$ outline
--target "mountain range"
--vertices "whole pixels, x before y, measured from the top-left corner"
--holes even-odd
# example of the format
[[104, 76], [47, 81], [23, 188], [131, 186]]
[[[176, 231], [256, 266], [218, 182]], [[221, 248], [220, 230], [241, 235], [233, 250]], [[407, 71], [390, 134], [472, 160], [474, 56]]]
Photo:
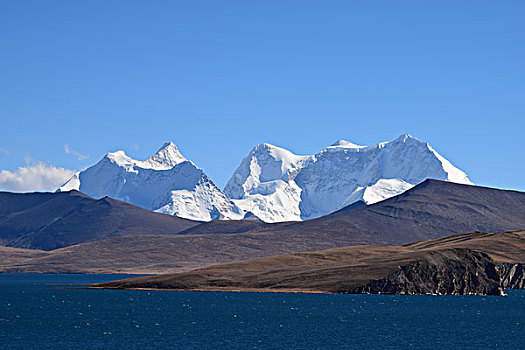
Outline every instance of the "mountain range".
[[372, 204], [401, 193], [428, 178], [466, 184], [471, 184], [467, 175], [452, 165], [429, 145], [408, 135], [402, 135], [395, 140], [368, 146], [360, 146], [347, 141], [341, 140], [314, 155], [301, 156], [279, 147], [268, 144], [261, 144], [253, 148], [235, 171], [223, 191], [198, 167], [183, 156], [176, 145], [170, 142], [163, 145], [155, 155], [143, 161], [133, 159], [121, 151], [109, 153], [95, 165], [74, 175], [69, 181], [59, 188], [59, 192], [77, 190], [97, 199], [107, 196], [156, 212], [202, 221], [252, 219], [267, 222], [300, 221], [320, 217], [342, 209], [354, 203]]
[[298, 156], [284, 149], [267, 144], [257, 145], [242, 162], [225, 187], [225, 192], [241, 209], [251, 212], [264, 221], [271, 222], [305, 220], [326, 215], [361, 200], [370, 205], [403, 192], [428, 178], [471, 184], [466, 174], [453, 166], [427, 144], [407, 135], [402, 135], [393, 141], [385, 142], [370, 146], [359, 146], [342, 139], [313, 156]]
[[[498, 232], [523, 229], [525, 225], [525, 193], [433, 180], [427, 180], [404, 193], [377, 203], [349, 208], [323, 217], [301, 222], [268, 223], [244, 220], [225, 220], [206, 222], [198, 222], [153, 212], [109, 198], [94, 199], [75, 191], [64, 193], [0, 193], [0, 272], [142, 273], [161, 273], [178, 272], [205, 265], [269, 256], [322, 250], [357, 245], [399, 245], [421, 240], [438, 238], [469, 231]], [[496, 247], [501, 252], [510, 252], [516, 248], [510, 245]]]
[[370, 146], [360, 146], [341, 140], [314, 155], [302, 156], [269, 144], [258, 145], [242, 161], [222, 192], [196, 164], [184, 158], [174, 143], [167, 143], [153, 156], [143, 161], [133, 159], [121, 151], [110, 153], [95, 165], [75, 175], [55, 193], [0, 193], [0, 272], [169, 274], [104, 284], [94, 288], [158, 288], [198, 290], [294, 291], [353, 293], [442, 294], [462, 294], [503, 295], [505, 288], [525, 288], [524, 258], [525, 193], [475, 186], [463, 172], [454, 167], [427, 144], [406, 134], [393, 141]]

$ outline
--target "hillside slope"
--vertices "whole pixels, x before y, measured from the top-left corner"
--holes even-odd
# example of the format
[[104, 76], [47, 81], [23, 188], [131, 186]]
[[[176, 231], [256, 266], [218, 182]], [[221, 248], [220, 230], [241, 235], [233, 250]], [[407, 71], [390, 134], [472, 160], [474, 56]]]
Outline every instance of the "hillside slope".
[[99, 240], [111, 237], [159, 234], [171, 234], [180, 232], [198, 224], [197, 222], [171, 216], [151, 212], [132, 205], [108, 198], [96, 200], [77, 191], [57, 193], [18, 193], [0, 192], [0, 241], [2, 245], [23, 248], [50, 250], [81, 243]]
[[402, 246], [359, 246], [289, 255], [283, 255], [215, 265], [176, 274], [137, 278], [106, 283], [98, 287], [121, 289], [138, 288], [202, 290], [305, 291], [357, 293], [432, 294], [482, 294], [501, 295], [503, 279], [496, 263], [516, 263], [522, 265], [525, 261], [525, 231], [492, 234], [474, 232], [454, 235], [443, 239], [428, 240]]

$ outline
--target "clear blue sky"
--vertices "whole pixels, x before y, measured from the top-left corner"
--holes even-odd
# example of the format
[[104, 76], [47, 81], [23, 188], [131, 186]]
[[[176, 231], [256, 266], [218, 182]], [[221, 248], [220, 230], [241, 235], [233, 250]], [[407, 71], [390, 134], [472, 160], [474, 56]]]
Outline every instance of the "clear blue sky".
[[[253, 146], [262, 142], [277, 144], [299, 154], [312, 154], [341, 138], [364, 145], [393, 139], [406, 132], [428, 143], [467, 174], [477, 184], [524, 190], [525, 158], [525, 1], [94, 1], [31, 1], [5, 0], [0, 2], [0, 169], [17, 170], [28, 158], [68, 169], [82, 169], [97, 162], [106, 152], [122, 149], [136, 158], [145, 158], [170, 139], [221, 187]], [[74, 151], [90, 157], [86, 159], [64, 151], [66, 143]]]

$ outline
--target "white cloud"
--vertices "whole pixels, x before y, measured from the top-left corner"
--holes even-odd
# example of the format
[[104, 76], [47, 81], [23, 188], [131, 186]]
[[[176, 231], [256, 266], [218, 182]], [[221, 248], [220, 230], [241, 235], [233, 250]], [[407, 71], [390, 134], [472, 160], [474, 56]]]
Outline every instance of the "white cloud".
[[4, 170], [0, 171], [0, 190], [15, 192], [50, 191], [54, 191], [61, 185], [71, 178], [75, 171], [63, 168], [59, 168], [40, 161], [35, 161], [26, 159], [26, 167], [20, 167], [15, 171]]
[[4, 148], [0, 148], [0, 153], [2, 153], [6, 155], [9, 155], [9, 150]]
[[74, 150], [73, 151], [67, 143], [66, 145], [65, 143], [64, 148], [66, 154], [71, 154], [75, 156], [80, 160], [88, 159], [90, 157], [86, 155], [84, 155]]

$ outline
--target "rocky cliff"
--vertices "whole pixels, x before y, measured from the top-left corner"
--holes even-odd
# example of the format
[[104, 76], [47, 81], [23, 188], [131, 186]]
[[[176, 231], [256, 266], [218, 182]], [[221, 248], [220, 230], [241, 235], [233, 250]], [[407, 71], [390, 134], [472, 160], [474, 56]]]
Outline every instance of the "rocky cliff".
[[520, 263], [498, 263], [497, 267], [501, 276], [503, 287], [509, 289], [525, 289], [525, 265]]
[[391, 294], [425, 294], [448, 295], [504, 295], [502, 280], [494, 262], [487, 254], [466, 249], [451, 249], [443, 251], [430, 252], [422, 259], [402, 266], [396, 271], [381, 279], [371, 281], [364, 285], [349, 290], [350, 293]]

